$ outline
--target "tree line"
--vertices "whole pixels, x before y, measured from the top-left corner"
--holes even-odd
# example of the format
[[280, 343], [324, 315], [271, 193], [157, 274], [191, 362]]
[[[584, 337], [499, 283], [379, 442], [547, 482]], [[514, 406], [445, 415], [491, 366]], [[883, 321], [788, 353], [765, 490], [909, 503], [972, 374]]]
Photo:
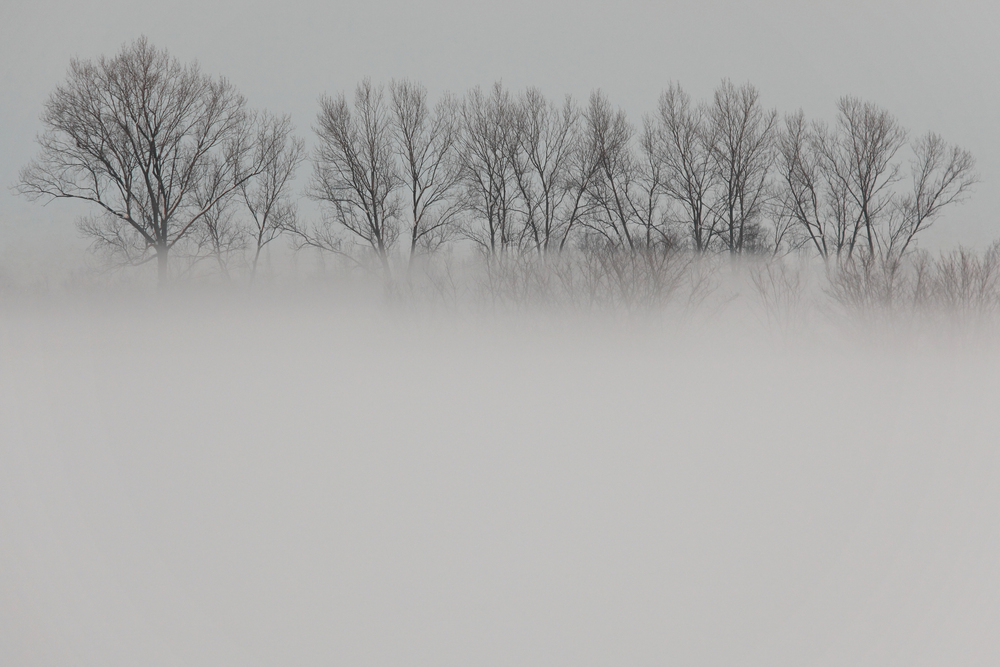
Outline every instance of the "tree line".
[[[21, 171], [17, 191], [33, 199], [69, 198], [90, 202], [89, 212], [78, 224], [96, 248], [121, 265], [156, 261], [161, 284], [170, 276], [170, 257], [181, 257], [187, 269], [211, 261], [225, 274], [241, 258], [252, 281], [264, 247], [284, 235], [298, 248], [313, 247], [363, 264], [372, 259], [389, 276], [397, 259], [409, 262], [453, 242], [472, 243], [488, 258], [531, 255], [543, 258], [575, 248], [654, 257], [676, 252], [780, 255], [795, 251], [813, 252], [826, 260], [896, 262], [914, 249], [917, 239], [950, 204], [963, 200], [977, 180], [973, 155], [931, 132], [914, 138], [888, 110], [850, 96], [839, 99], [835, 123], [808, 120], [801, 110], [783, 117], [763, 104], [755, 86], [723, 81], [709, 100], [696, 101], [675, 82], [662, 91], [655, 111], [635, 124], [600, 91], [584, 102], [551, 100], [535, 88], [514, 92], [500, 84], [433, 101], [424, 86], [406, 79], [379, 86], [366, 79], [352, 93], [320, 97], [311, 154], [287, 117], [255, 111], [225, 78], [212, 77], [138, 38], [114, 57], [72, 61], [66, 78], [45, 101], [38, 157]], [[298, 214], [293, 186], [297, 170], [308, 158], [313, 170], [303, 194], [321, 204], [322, 220], [304, 220]]]

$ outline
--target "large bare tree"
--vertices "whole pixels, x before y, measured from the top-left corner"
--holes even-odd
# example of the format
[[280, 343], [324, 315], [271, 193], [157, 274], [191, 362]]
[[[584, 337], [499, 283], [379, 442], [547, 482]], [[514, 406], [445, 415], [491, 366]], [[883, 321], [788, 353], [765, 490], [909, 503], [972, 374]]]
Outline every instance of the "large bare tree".
[[21, 171], [18, 190], [30, 198], [46, 200], [65, 198], [91, 202], [98, 212], [83, 220], [81, 230], [93, 237], [96, 248], [108, 250], [131, 264], [157, 258], [159, 283], [166, 282], [169, 255], [210, 210], [262, 169], [267, 157], [255, 141], [254, 116], [247, 109], [245, 100], [226, 79], [205, 76], [196, 64], [184, 65], [140, 36], [114, 57], [71, 61], [67, 78], [47, 99], [42, 116], [44, 130], [37, 140], [42, 150], [36, 159]]
[[587, 136], [586, 141], [593, 147], [595, 160], [595, 172], [587, 190], [591, 213], [584, 224], [588, 229], [613, 247], [634, 250], [641, 237], [630, 196], [637, 177], [637, 164], [632, 145], [635, 131], [622, 110], [615, 110], [605, 95], [599, 91], [592, 93], [584, 115]]
[[713, 169], [714, 133], [715, 125], [708, 122], [708, 111], [703, 105], [693, 105], [690, 96], [677, 84], [672, 84], [661, 94], [656, 115], [649, 121], [652, 131], [652, 150], [666, 172], [664, 186], [666, 194], [680, 210], [679, 222], [687, 231], [696, 252], [701, 253], [708, 249], [714, 231], [711, 207], [717, 172]]
[[674, 245], [666, 227], [666, 213], [663, 207], [668, 173], [659, 157], [656, 127], [647, 117], [637, 142], [635, 129], [621, 109], [615, 110], [603, 92], [597, 91], [591, 95], [584, 117], [585, 145], [593, 152], [594, 170], [587, 187], [588, 215], [582, 223], [587, 229], [612, 247], [633, 251], [660, 249]]
[[769, 176], [774, 157], [777, 117], [776, 111], [764, 109], [759, 100], [759, 92], [750, 84], [738, 86], [727, 80], [716, 89], [713, 102], [708, 113], [713, 129], [713, 166], [718, 186], [715, 213], [721, 221], [717, 235], [726, 249], [735, 254], [758, 246], [770, 193]]
[[250, 264], [250, 282], [255, 279], [260, 257], [264, 247], [285, 231], [296, 229], [297, 206], [290, 198], [288, 191], [297, 168], [305, 156], [305, 146], [302, 140], [292, 135], [293, 128], [289, 116], [279, 117], [265, 117], [259, 128], [258, 142], [267, 158], [259, 175], [243, 184], [239, 190], [249, 216], [248, 235], [253, 242]]
[[910, 144], [914, 154], [911, 165], [912, 171], [912, 190], [900, 199], [897, 223], [890, 228], [883, 244], [884, 250], [890, 254], [903, 255], [910, 247], [918, 233], [929, 227], [944, 207], [963, 200], [971, 188], [979, 179], [975, 169], [975, 160], [970, 152], [957, 146], [948, 144], [936, 133], [930, 132]]
[[816, 127], [817, 146], [834, 191], [846, 193], [844, 200], [847, 210], [845, 217], [852, 224], [847, 241], [847, 257], [852, 255], [859, 241], [863, 242], [869, 255], [875, 255], [879, 225], [893, 210], [893, 185], [898, 182], [901, 168], [895, 156], [906, 143], [907, 133], [889, 112], [871, 103], [847, 96], [838, 100], [838, 116], [836, 130], [832, 131], [821, 125]]
[[962, 200], [977, 181], [974, 158], [968, 151], [948, 144], [939, 136], [930, 132], [911, 143], [911, 180], [908, 191], [903, 184], [903, 162], [897, 156], [906, 144], [907, 133], [892, 115], [873, 104], [846, 97], [839, 101], [837, 124], [832, 128], [820, 123], [808, 123], [801, 111], [786, 118], [779, 140], [778, 171], [781, 175], [783, 212], [796, 222], [801, 235], [824, 257], [836, 256], [848, 260], [860, 249], [870, 258], [897, 259], [911, 249], [919, 233], [930, 225], [944, 207]]
[[373, 86], [367, 78], [356, 87], [353, 106], [342, 93], [335, 97], [322, 97], [316, 132], [319, 143], [314, 155], [314, 174], [309, 192], [311, 197], [326, 205], [329, 216], [324, 221], [324, 228], [313, 232], [296, 227], [301, 244], [340, 252], [339, 237], [330, 227], [337, 224], [373, 251], [388, 277], [390, 271], [389, 252], [398, 237], [400, 209], [397, 190], [401, 182], [394, 146], [391, 110], [386, 103], [382, 88]]
[[473, 216], [466, 230], [467, 236], [476, 243], [490, 256], [508, 251], [516, 240], [513, 218], [515, 202], [518, 195], [513, 160], [519, 142], [514, 100], [509, 92], [497, 81], [488, 95], [477, 87], [467, 93], [461, 107], [462, 130], [459, 144], [465, 207]]
[[411, 261], [419, 246], [432, 250], [448, 239], [460, 207], [456, 193], [461, 177], [461, 166], [456, 151], [460, 131], [458, 103], [448, 95], [432, 108], [428, 102], [426, 89], [422, 85], [406, 80], [391, 83], [391, 92], [396, 149], [402, 162], [401, 179], [404, 188], [409, 220], [409, 253]]
[[781, 206], [780, 215], [796, 223], [799, 236], [824, 259], [841, 253], [847, 245], [849, 224], [846, 218], [846, 191], [841, 183], [829, 181], [823, 159], [817, 148], [814, 130], [801, 110], [786, 117], [783, 130], [779, 133], [777, 142], [778, 154], [776, 169], [781, 182], [779, 202]]
[[[284, 232], [296, 226], [296, 206], [288, 193], [295, 170], [304, 157], [304, 143], [291, 135], [292, 127], [289, 117], [277, 117], [264, 113], [259, 116], [256, 129], [256, 142], [263, 158], [260, 173], [243, 183], [236, 191], [217, 201], [206, 212], [201, 223], [193, 231], [186, 251], [188, 262], [185, 270], [193, 272], [205, 260], [213, 260], [218, 272], [229, 280], [235, 265], [246, 270], [250, 285], [254, 282], [263, 248]], [[207, 204], [212, 200], [213, 187], [210, 181], [196, 193], [200, 203]]]
[[[518, 99], [516, 109], [518, 143], [514, 147], [513, 165], [523, 219], [523, 233], [525, 245], [541, 255], [560, 248], [583, 213], [582, 199], [583, 189], [592, 174], [581, 145], [582, 133], [580, 112], [568, 96], [561, 107], [547, 100], [539, 90], [530, 87]], [[582, 169], [578, 179], [573, 176]]]

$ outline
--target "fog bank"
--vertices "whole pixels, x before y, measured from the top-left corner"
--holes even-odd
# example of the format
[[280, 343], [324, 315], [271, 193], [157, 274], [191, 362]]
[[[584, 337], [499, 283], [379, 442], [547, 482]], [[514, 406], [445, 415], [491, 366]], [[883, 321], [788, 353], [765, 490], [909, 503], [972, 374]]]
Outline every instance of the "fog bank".
[[662, 664], [731, 665], [993, 665], [999, 658], [1000, 473], [997, 454], [1000, 349], [991, 333], [934, 335], [838, 326], [836, 315], [777, 330], [750, 304], [682, 318], [675, 313], [553, 313], [542, 310], [450, 311], [365, 305], [329, 294], [299, 294], [294, 298], [8, 298], [0, 309], [0, 663], [24, 665], [555, 665]]

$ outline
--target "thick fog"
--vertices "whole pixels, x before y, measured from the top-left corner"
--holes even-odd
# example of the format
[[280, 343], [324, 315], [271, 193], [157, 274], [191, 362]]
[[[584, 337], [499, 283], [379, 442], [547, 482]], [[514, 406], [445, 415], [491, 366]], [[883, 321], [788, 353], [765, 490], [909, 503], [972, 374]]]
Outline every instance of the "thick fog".
[[997, 448], [1000, 351], [989, 328], [863, 321], [804, 296], [805, 306], [772, 318], [750, 290], [720, 283], [700, 305], [626, 310], [521, 307], [479, 303], [429, 307], [326, 291], [240, 296], [233, 293], [5, 298], [0, 325], [0, 663], [15, 665], [554, 665], [667, 664], [720, 665], [993, 665], [1000, 657], [996, 626], [1000, 619], [1000, 473]]

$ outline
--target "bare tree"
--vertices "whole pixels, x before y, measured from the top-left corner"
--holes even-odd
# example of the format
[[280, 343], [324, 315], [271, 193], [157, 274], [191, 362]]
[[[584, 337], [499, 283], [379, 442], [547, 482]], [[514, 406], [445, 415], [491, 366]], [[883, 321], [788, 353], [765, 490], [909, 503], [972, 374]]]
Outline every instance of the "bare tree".
[[391, 121], [383, 99], [383, 91], [366, 79], [355, 90], [353, 112], [344, 95], [323, 98], [316, 131], [320, 142], [316, 152], [312, 197], [332, 205], [335, 220], [370, 246], [388, 270], [388, 251], [398, 236], [398, 203], [393, 196], [400, 180], [392, 146]]
[[888, 232], [887, 251], [901, 255], [905, 254], [918, 233], [929, 226], [945, 206], [962, 200], [974, 184], [978, 182], [978, 176], [975, 172], [975, 161], [971, 153], [956, 146], [946, 144], [940, 136], [931, 132], [912, 143], [914, 157], [912, 164], [912, 191], [899, 202], [898, 224], [893, 226]]
[[1000, 309], [1000, 243], [996, 242], [981, 255], [963, 248], [941, 254], [933, 264], [934, 269], [925, 298], [952, 317], [958, 315], [961, 321], [995, 315]]
[[672, 249], [676, 243], [667, 226], [668, 220], [667, 211], [664, 206], [670, 172], [660, 159], [657, 132], [654, 120], [646, 117], [640, 140], [640, 148], [636, 168], [635, 187], [628, 192], [631, 207], [643, 233], [643, 245], [648, 252], [657, 249]]
[[567, 202], [565, 220], [559, 241], [559, 251], [565, 250], [573, 232], [584, 226], [584, 221], [592, 214], [593, 202], [588, 195], [599, 170], [599, 156], [596, 144], [586, 131], [585, 127], [581, 122], [581, 128], [573, 142], [573, 149], [567, 176]]
[[461, 169], [456, 151], [460, 130], [458, 105], [454, 99], [445, 96], [432, 110], [427, 101], [427, 91], [422, 85], [405, 80], [390, 84], [392, 101], [396, 148], [402, 161], [402, 179], [409, 211], [409, 251], [411, 262], [419, 244], [431, 250], [446, 240], [460, 208], [458, 200], [454, 195], [461, 180]]
[[894, 261], [910, 250], [919, 232], [928, 227], [944, 207], [963, 199], [978, 179], [974, 171], [975, 161], [968, 151], [947, 144], [937, 134], [929, 133], [911, 143], [913, 154], [911, 165], [912, 180], [909, 193], [900, 191], [902, 163], [895, 157], [906, 143], [906, 132], [888, 112], [853, 98], [840, 99], [837, 126], [832, 130], [822, 124], [808, 124], [801, 111], [787, 118], [779, 140], [778, 168], [782, 183], [782, 209], [822, 257], [835, 255], [846, 261], [852, 259], [859, 243], [868, 255], [878, 255], [887, 261]]
[[613, 247], [623, 247], [631, 251], [636, 248], [637, 221], [629, 190], [635, 189], [638, 167], [632, 148], [634, 129], [622, 110], [613, 111], [609, 99], [598, 90], [591, 95], [584, 117], [588, 142], [594, 151], [595, 170], [587, 191], [591, 214], [584, 222], [586, 227]]
[[773, 110], [766, 110], [761, 106], [757, 89], [747, 83], [738, 87], [726, 80], [717, 88], [709, 114], [710, 121], [714, 127], [713, 164], [718, 184], [718, 199], [715, 212], [720, 219], [721, 228], [717, 234], [726, 248], [733, 253], [740, 253], [756, 245], [761, 231], [762, 219], [770, 194], [768, 181], [774, 154], [774, 141], [777, 128], [777, 113]]
[[254, 141], [253, 116], [247, 111], [245, 102], [228, 81], [203, 75], [196, 64], [184, 66], [141, 36], [111, 59], [72, 60], [66, 80], [48, 98], [41, 118], [45, 129], [38, 139], [41, 154], [21, 172], [17, 190], [33, 199], [69, 198], [92, 202], [101, 213], [83, 220], [81, 230], [94, 238], [95, 247], [111, 251], [129, 263], [140, 263], [156, 257], [160, 284], [166, 282], [169, 253], [216, 204], [262, 170], [265, 156]]
[[466, 230], [466, 234], [491, 256], [509, 249], [516, 237], [512, 217], [517, 191], [513, 160], [518, 142], [516, 118], [510, 93], [498, 81], [488, 96], [477, 87], [468, 93], [461, 107], [462, 127], [459, 150], [465, 196], [465, 208], [473, 214], [473, 225]]
[[309, 231], [297, 226], [292, 230], [299, 238], [299, 244], [341, 253], [341, 240], [333, 227], [343, 228], [356, 238], [362, 240], [375, 255], [387, 278], [390, 274], [389, 253], [399, 234], [399, 203], [396, 192], [401, 182], [393, 142], [391, 112], [386, 106], [382, 88], [373, 86], [370, 80], [366, 79], [355, 88], [353, 109], [342, 92], [337, 97], [321, 97], [316, 132], [319, 143], [314, 156], [312, 184], [309, 189], [309, 197], [329, 206], [321, 229]]
[[823, 126], [816, 127], [817, 144], [833, 192], [844, 192], [845, 218], [851, 225], [846, 243], [848, 259], [852, 256], [859, 240], [863, 240], [870, 255], [875, 255], [878, 229], [883, 217], [893, 211], [893, 185], [899, 181], [900, 165], [894, 160], [898, 151], [906, 144], [906, 132], [892, 115], [873, 104], [864, 102], [854, 97], [842, 97], [838, 103], [837, 131], [832, 132]]
[[[578, 161], [586, 156], [581, 154], [580, 113], [568, 96], [561, 107], [548, 101], [537, 89], [531, 88], [523, 93], [517, 102], [518, 143], [514, 146], [513, 165], [524, 218], [524, 230], [529, 246], [541, 256], [561, 246], [582, 213], [582, 189], [574, 176], [575, 168], [583, 167], [583, 172], [592, 171]], [[582, 181], [589, 181], [590, 173], [581, 173]]]
[[258, 141], [265, 159], [261, 173], [241, 186], [240, 193], [250, 217], [248, 236], [253, 239], [253, 256], [250, 262], [250, 282], [254, 282], [262, 249], [283, 232], [297, 228], [297, 212], [295, 203], [289, 198], [288, 189], [298, 167], [305, 156], [304, 141], [291, 135], [293, 130], [289, 116], [279, 117], [266, 117], [259, 130]]
[[[304, 156], [304, 144], [292, 137], [290, 119], [261, 114], [258, 121], [256, 141], [263, 158], [262, 172], [245, 182], [234, 192], [219, 200], [206, 211], [203, 224], [198, 227], [192, 236], [193, 247], [188, 270], [192, 270], [205, 259], [214, 259], [219, 271], [227, 280], [231, 278], [231, 269], [235, 261], [248, 270], [250, 284], [254, 281], [260, 256], [263, 248], [285, 230], [295, 228], [296, 207], [289, 199], [287, 190], [296, 168]], [[209, 182], [196, 195], [197, 201], [206, 203], [212, 199], [213, 184]], [[249, 248], [251, 257], [246, 257]]]
[[592, 152], [594, 168], [585, 191], [588, 201], [588, 214], [583, 223], [587, 229], [613, 247], [625, 248], [632, 252], [642, 249], [657, 252], [674, 246], [674, 240], [669, 233], [664, 202], [668, 189], [669, 172], [660, 155], [658, 129], [651, 119], [646, 119], [636, 147], [636, 132], [621, 109], [615, 111], [602, 92], [592, 93], [587, 109], [583, 115], [585, 123], [584, 149]]
[[368, 246], [375, 254], [387, 277], [390, 273], [389, 252], [398, 237], [399, 202], [395, 196], [401, 181], [394, 148], [390, 112], [384, 103], [382, 89], [374, 87], [367, 78], [356, 87], [353, 109], [343, 94], [333, 98], [323, 96], [316, 131], [319, 143], [314, 156], [314, 173], [309, 193], [312, 198], [328, 206], [329, 217], [324, 220], [323, 228], [313, 231], [297, 226], [291, 230], [299, 237], [299, 244], [341, 253], [339, 237], [331, 228], [334, 224], [345, 229]]
[[667, 196], [681, 208], [681, 224], [688, 229], [695, 251], [701, 253], [708, 249], [713, 233], [711, 206], [717, 171], [713, 170], [714, 124], [708, 123], [706, 107], [692, 105], [690, 97], [675, 83], [661, 94], [657, 113], [650, 121], [653, 142], [651, 148], [666, 172], [664, 186]]
[[786, 117], [784, 130], [778, 136], [778, 150], [777, 171], [781, 179], [780, 215], [794, 221], [805, 242], [811, 244], [820, 256], [825, 259], [833, 254], [838, 255], [845, 248], [848, 238], [848, 222], [845, 216], [847, 191], [840, 182], [831, 182], [827, 177], [822, 155], [817, 149], [816, 136], [812, 126], [805, 120], [805, 114], [801, 111]]
[[[240, 262], [245, 259], [244, 254], [248, 240], [248, 235], [237, 214], [238, 201], [235, 192], [217, 201], [207, 209], [201, 223], [192, 232], [184, 250], [188, 263], [183, 273], [192, 272], [206, 260], [213, 260], [218, 271], [226, 280], [232, 279], [231, 268], [234, 262]], [[196, 193], [196, 201], [203, 205], [209, 203], [213, 197], [213, 189], [210, 185]]]

